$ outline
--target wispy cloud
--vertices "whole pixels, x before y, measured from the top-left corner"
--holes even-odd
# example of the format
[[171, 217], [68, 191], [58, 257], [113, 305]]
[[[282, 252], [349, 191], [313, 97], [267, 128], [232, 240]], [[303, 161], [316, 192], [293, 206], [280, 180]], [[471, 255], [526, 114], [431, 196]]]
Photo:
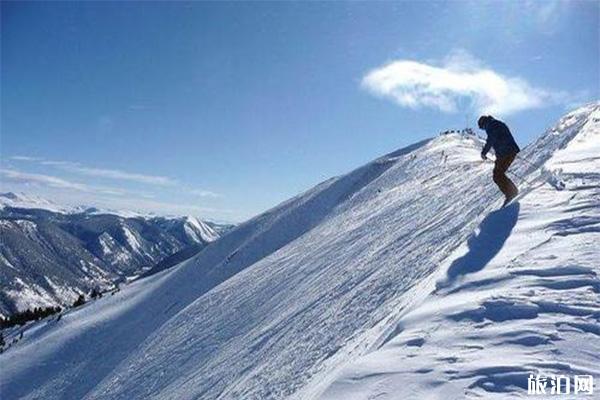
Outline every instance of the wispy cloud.
[[[26, 162], [51, 167], [74, 174], [92, 178], [101, 178], [119, 181], [125, 181], [139, 183], [159, 188], [176, 188], [181, 192], [186, 193], [192, 196], [203, 198], [219, 198], [223, 196], [210, 190], [198, 188], [194, 188], [175, 179], [169, 177], [136, 173], [115, 169], [96, 168], [83, 165], [75, 162], [56, 160], [48, 160], [43, 158], [18, 155], [9, 157], [10, 160], [21, 162]], [[56, 188], [60, 187], [81, 190], [85, 188], [91, 188], [92, 186], [74, 183], [62, 178], [18, 171], [12, 167], [4, 171], [12, 171], [11, 173], [7, 172], [3, 175], [7, 178], [15, 180], [19, 178], [23, 182], [45, 184]], [[147, 193], [140, 197], [151, 198], [153, 195]], [[108, 188], [102, 187], [105, 193], [112, 191]], [[120, 193], [127, 193], [129, 192], [121, 189]], [[118, 189], [111, 190], [116, 194]], [[93, 186], [95, 188], [100, 188], [100, 186]], [[72, 183], [71, 187], [68, 183]], [[35, 177], [38, 177], [37, 182]]]
[[178, 215], [188, 214], [199, 215], [213, 215], [222, 218], [236, 218], [237, 212], [230, 209], [203, 206], [180, 202], [171, 202], [158, 200], [152, 195], [145, 193], [139, 193], [110, 187], [91, 185], [72, 181], [51, 175], [25, 172], [9, 168], [0, 168], [0, 179], [4, 190], [6, 186], [14, 186], [10, 189], [27, 190], [45, 197], [50, 194], [52, 198], [62, 199], [61, 203], [73, 205], [91, 205], [102, 208]]
[[43, 165], [57, 167], [71, 167], [79, 165], [76, 163], [65, 161], [56, 161], [39, 159], [37, 161], [41, 164]]
[[189, 192], [194, 195], [200, 197], [217, 198], [222, 196], [219, 194], [208, 190], [198, 189], [190, 189]]
[[30, 173], [23, 172], [11, 169], [0, 169], [0, 174], [3, 178], [3, 180], [26, 185], [41, 185], [56, 188], [78, 190], [83, 191], [87, 191], [86, 185], [71, 182], [60, 178], [47, 175]]
[[10, 160], [21, 161], [35, 162], [43, 165], [55, 167], [74, 173], [87, 176], [117, 180], [122, 180], [135, 182], [152, 185], [165, 186], [172, 186], [178, 184], [176, 180], [168, 177], [128, 172], [123, 170], [88, 167], [76, 162], [49, 160], [35, 157], [23, 156], [11, 156]]
[[542, 1], [528, 0], [523, 4], [519, 4], [521, 11], [533, 16], [532, 20], [536, 25], [539, 31], [545, 34], [553, 34], [557, 32], [561, 25], [560, 22], [566, 20], [564, 15], [568, 14], [572, 5], [570, 1], [566, 0], [548, 0]]
[[20, 155], [16, 155], [9, 158], [12, 160], [19, 161], [41, 161], [41, 159], [36, 157], [24, 156]]
[[76, 182], [50, 175], [30, 173], [8, 168], [0, 168], [0, 179], [4, 190], [9, 188], [3, 186], [8, 185], [13, 190], [23, 190], [56, 200], [61, 204], [77, 206], [85, 205], [108, 209], [133, 211], [147, 213], [180, 215], [189, 214], [201, 216], [209, 215], [221, 218], [237, 220], [241, 218], [235, 210], [212, 207], [205, 207], [189, 203], [162, 201], [155, 199], [151, 195], [107, 187], [92, 185]]
[[371, 71], [362, 79], [362, 86], [375, 95], [391, 99], [401, 106], [414, 109], [423, 108], [433, 108], [448, 113], [468, 110], [474, 110], [480, 113], [490, 113], [506, 115], [529, 109], [567, 102], [568, 93], [536, 87], [519, 77], [505, 76], [491, 69], [465, 51], [459, 50], [452, 53], [438, 65], [434, 65], [412, 60], [396, 60]]
[[137, 173], [132, 173], [120, 170], [111, 169], [93, 168], [87, 167], [77, 164], [73, 165], [67, 164], [62, 166], [65, 170], [83, 175], [110, 179], [131, 181], [141, 183], [153, 185], [166, 186], [176, 185], [177, 181], [168, 177], [141, 174]]
[[65, 179], [50, 175], [24, 172], [19, 170], [2, 168], [0, 172], [3, 182], [10, 182], [20, 184], [27, 186], [41, 186], [59, 189], [65, 189], [88, 193], [97, 193], [122, 196], [127, 193], [117, 188], [94, 186], [70, 181]]

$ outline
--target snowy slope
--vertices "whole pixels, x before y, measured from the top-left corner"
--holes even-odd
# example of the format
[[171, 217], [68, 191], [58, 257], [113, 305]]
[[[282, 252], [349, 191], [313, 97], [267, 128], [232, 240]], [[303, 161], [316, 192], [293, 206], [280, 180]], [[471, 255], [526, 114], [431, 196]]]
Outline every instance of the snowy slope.
[[[533, 189], [516, 204], [486, 216], [470, 239], [446, 259], [437, 274], [413, 289], [415, 297], [429, 294], [393, 315], [364, 338], [373, 344], [365, 356], [316, 381], [302, 393], [304, 397], [328, 399], [382, 399], [413, 398], [424, 399], [505, 398], [526, 397], [528, 374], [557, 375], [587, 375], [600, 376], [600, 249], [600, 180], [597, 172], [600, 166], [600, 113], [597, 109], [577, 136], [545, 162], [546, 167], [562, 167], [567, 190], [558, 191], [538, 180], [532, 183]], [[559, 129], [549, 134], [560, 135], [565, 132]]]
[[[365, 399], [397, 381], [376, 384], [380, 364], [395, 363], [386, 352], [388, 347], [411, 341], [405, 348], [413, 351], [420, 342], [425, 350], [428, 338], [438, 334], [439, 360], [435, 348], [423, 363], [436, 361], [433, 374], [446, 383], [454, 359], [443, 357], [452, 351], [443, 333], [471, 336], [475, 346], [487, 346], [505, 327], [501, 315], [526, 315], [533, 325], [547, 316], [561, 313], [571, 317], [573, 341], [563, 340], [569, 351], [584, 341], [581, 371], [589, 371], [598, 336], [582, 329], [593, 320], [598, 302], [588, 290], [596, 275], [590, 261], [599, 251], [570, 230], [597, 235], [598, 184], [593, 175], [566, 177], [568, 189], [559, 195], [542, 181], [541, 164], [558, 161], [560, 151], [567, 151], [583, 134], [596, 139], [598, 108], [595, 104], [561, 120], [557, 132], [549, 132], [522, 153], [534, 165], [516, 162], [514, 171], [527, 179], [522, 202], [494, 214], [501, 200], [490, 178], [492, 165], [479, 161], [480, 143], [472, 137], [446, 135], [394, 152], [343, 176], [329, 180], [242, 225], [179, 266], [133, 284], [130, 288], [65, 315], [60, 321], [41, 322], [25, 332], [24, 338], [0, 356], [0, 392], [7, 398], [279, 398], [343, 397], [357, 393]], [[398, 383], [410, 371], [419, 394], [437, 386], [424, 373], [414, 372], [421, 358], [407, 356], [396, 366]], [[526, 271], [552, 266], [546, 262], [544, 244], [558, 254], [551, 260], [562, 268], [541, 273], [563, 275], [582, 295], [552, 287], [551, 278]], [[540, 285], [541, 289], [571, 294], [563, 311], [555, 299], [538, 305], [534, 287], [522, 289], [532, 296], [522, 308], [519, 282]], [[460, 392], [480, 376], [492, 376], [493, 383], [503, 382], [479, 359], [464, 370], [466, 376], [445, 384]], [[435, 320], [428, 308], [445, 309], [440, 320], [447, 325], [436, 330], [410, 314], [420, 312]], [[563, 252], [546, 238], [557, 236], [577, 245]], [[480, 275], [496, 271], [511, 277], [480, 282]], [[411, 329], [429, 329], [430, 336], [402, 336]], [[469, 251], [469, 247], [487, 240], [489, 251]], [[506, 296], [495, 302], [485, 297], [485, 291]], [[513, 269], [511, 254], [523, 256]], [[552, 348], [534, 349], [551, 357]], [[582, 213], [593, 218], [581, 221], [574, 217]], [[577, 162], [577, 154], [562, 159]], [[501, 350], [512, 348], [507, 338]], [[486, 360], [496, 366], [499, 357]], [[525, 358], [521, 347], [513, 351]], [[485, 390], [483, 383], [471, 390]], [[488, 323], [490, 332], [480, 330]], [[452, 279], [443, 279], [448, 270]]]

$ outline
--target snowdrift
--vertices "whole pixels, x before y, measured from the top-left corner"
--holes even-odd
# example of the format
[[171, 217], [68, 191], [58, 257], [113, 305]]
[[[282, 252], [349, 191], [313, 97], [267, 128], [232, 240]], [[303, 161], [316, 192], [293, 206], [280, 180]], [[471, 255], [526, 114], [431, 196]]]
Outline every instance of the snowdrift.
[[[1, 354], [0, 389], [3, 398], [200, 398], [204, 399], [275, 398], [420, 398], [491, 394], [523, 393], [523, 375], [537, 369], [582, 371], [597, 374], [598, 335], [598, 266], [590, 260], [598, 259], [599, 205], [598, 152], [591, 148], [599, 143], [600, 104], [592, 104], [565, 116], [557, 125], [521, 152], [527, 163], [517, 161], [512, 169], [524, 194], [519, 202], [497, 212], [502, 199], [490, 179], [492, 164], [479, 161], [481, 142], [472, 136], [444, 135], [386, 155], [346, 175], [329, 180], [243, 224], [179, 266], [132, 284], [128, 289], [68, 313], [59, 321], [44, 321], [26, 330], [23, 339]], [[549, 167], [562, 168], [566, 189], [558, 192], [546, 182]]]

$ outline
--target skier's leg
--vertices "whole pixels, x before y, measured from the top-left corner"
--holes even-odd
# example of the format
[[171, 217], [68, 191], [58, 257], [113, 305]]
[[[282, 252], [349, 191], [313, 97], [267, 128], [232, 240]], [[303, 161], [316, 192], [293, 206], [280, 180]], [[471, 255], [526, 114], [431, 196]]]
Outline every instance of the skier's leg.
[[507, 185], [509, 192], [511, 198], [513, 198], [517, 195], [519, 191], [517, 187], [511, 179], [507, 176], [506, 177], [506, 172], [516, 157], [516, 153], [513, 154], [508, 156], [507, 157], [506, 163], [505, 176], [507, 181]]
[[508, 168], [515, 158], [515, 154], [496, 158], [495, 165], [493, 173], [493, 179], [496, 184], [507, 199], [515, 196], [518, 191], [515, 184], [506, 176], [506, 172]]
[[502, 193], [507, 197], [509, 192], [509, 185], [507, 181], [507, 178], [505, 174], [506, 170], [505, 163], [505, 157], [496, 157], [495, 164], [493, 172], [493, 180], [496, 184]]
[[505, 200], [502, 206], [504, 207], [506, 205], [518, 194], [518, 190], [515, 184], [506, 176], [506, 172], [508, 168], [511, 164], [516, 156], [516, 154], [506, 156], [498, 157], [497, 156], [494, 171], [494, 181], [498, 186], [502, 192], [505, 196]]

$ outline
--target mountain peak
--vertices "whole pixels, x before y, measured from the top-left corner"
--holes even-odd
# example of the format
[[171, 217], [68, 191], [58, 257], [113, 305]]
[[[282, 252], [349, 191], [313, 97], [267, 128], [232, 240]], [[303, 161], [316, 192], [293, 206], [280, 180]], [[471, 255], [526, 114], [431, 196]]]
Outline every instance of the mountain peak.
[[0, 193], [0, 207], [3, 208], [7, 207], [33, 209], [42, 209], [55, 212], [65, 212], [69, 209], [59, 205], [49, 200], [36, 195], [27, 194], [20, 192], [17, 193], [13, 192], [6, 192], [4, 193]]
[[0, 197], [3, 197], [11, 200], [15, 200], [19, 199], [19, 197], [16, 193], [12, 192], [7, 192], [3, 193], [0, 193]]

